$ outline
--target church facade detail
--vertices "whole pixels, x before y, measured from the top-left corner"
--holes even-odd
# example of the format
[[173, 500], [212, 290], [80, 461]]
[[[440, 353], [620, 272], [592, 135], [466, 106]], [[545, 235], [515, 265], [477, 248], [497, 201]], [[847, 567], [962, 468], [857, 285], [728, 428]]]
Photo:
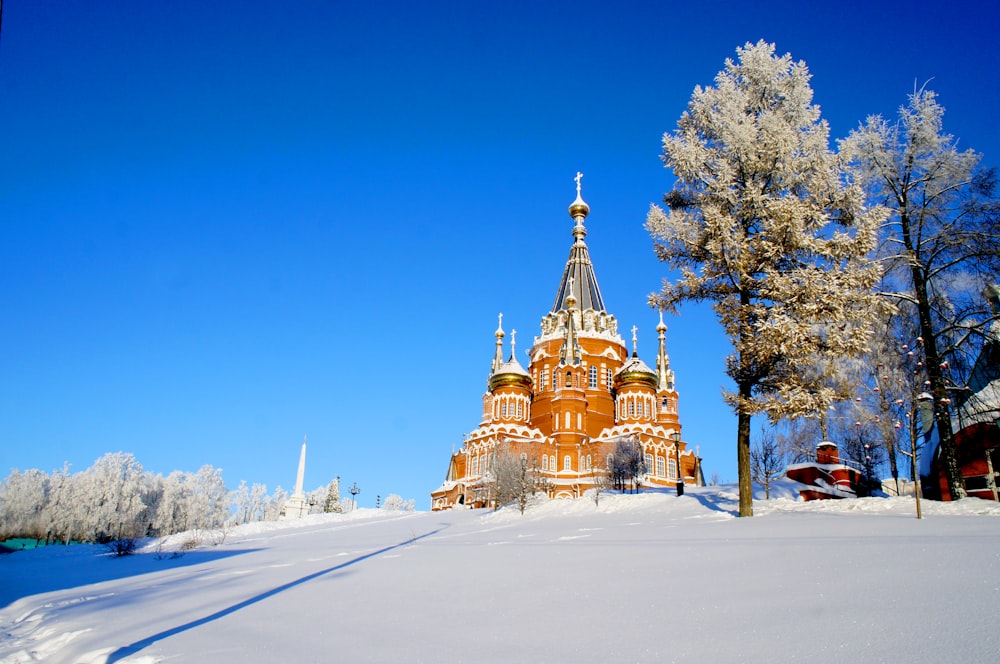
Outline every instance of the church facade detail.
[[583, 222], [591, 210], [581, 197], [579, 172], [576, 198], [568, 210], [575, 223], [572, 232], [574, 240], [551, 311], [542, 317], [540, 333], [530, 350], [527, 370], [515, 359], [516, 332], [511, 335], [509, 355], [505, 356], [501, 314], [479, 427], [467, 435], [463, 447], [452, 454], [444, 483], [431, 493], [431, 509], [438, 510], [459, 506], [482, 507], [489, 503], [490, 467], [499, 452], [515, 454], [532, 472], [538, 486], [552, 498], [579, 498], [607, 475], [612, 455], [619, 441], [632, 441], [642, 447], [645, 462], [644, 487], [674, 487], [681, 481], [688, 485], [702, 484], [699, 459], [681, 439], [677, 391], [665, 344], [666, 327], [659, 317], [656, 369], [650, 368], [636, 353], [636, 327], [632, 328], [632, 355], [619, 333], [617, 320], [605, 307], [584, 238], [587, 232]]

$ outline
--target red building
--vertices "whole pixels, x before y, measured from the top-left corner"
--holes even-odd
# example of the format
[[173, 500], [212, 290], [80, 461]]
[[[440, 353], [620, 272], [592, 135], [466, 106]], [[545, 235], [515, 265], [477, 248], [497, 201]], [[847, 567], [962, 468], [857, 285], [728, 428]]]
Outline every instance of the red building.
[[[954, 419], [956, 456], [965, 484], [968, 495], [996, 501], [1000, 501], [1000, 408], [1000, 322], [994, 321], [990, 327], [966, 388], [957, 392], [959, 402]], [[925, 480], [925, 493], [928, 497], [951, 500], [946, 477], [935, 454], [930, 469], [930, 477]], [[994, 285], [987, 288], [984, 294], [995, 316], [1000, 316], [1000, 287]]]
[[855, 469], [840, 463], [838, 446], [834, 443], [829, 441], [823, 441], [817, 447], [815, 463], [801, 463], [787, 466], [785, 474], [788, 478], [809, 486], [798, 491], [804, 500], [852, 498], [857, 497], [862, 479], [861, 473]]

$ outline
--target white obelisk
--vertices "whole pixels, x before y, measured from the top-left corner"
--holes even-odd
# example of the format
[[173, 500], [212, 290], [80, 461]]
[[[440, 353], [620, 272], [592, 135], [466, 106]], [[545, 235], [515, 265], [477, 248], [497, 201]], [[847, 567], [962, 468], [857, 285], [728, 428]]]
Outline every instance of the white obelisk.
[[309, 510], [309, 506], [303, 489], [306, 453], [306, 437], [304, 436], [298, 467], [295, 489], [292, 495], [286, 502], [281, 514], [281, 519], [297, 519], [308, 514]]

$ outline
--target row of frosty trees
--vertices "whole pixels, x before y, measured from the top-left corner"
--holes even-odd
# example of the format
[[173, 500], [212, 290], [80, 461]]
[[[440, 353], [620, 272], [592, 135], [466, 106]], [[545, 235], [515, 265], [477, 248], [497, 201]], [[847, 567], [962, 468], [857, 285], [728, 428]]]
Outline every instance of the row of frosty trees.
[[[227, 490], [221, 470], [208, 465], [195, 472], [175, 471], [166, 476], [145, 471], [132, 454], [119, 452], [102, 455], [88, 470], [72, 474], [65, 468], [50, 475], [38, 470], [12, 471], [0, 485], [0, 541], [20, 537], [49, 542], [112, 542], [191, 531], [215, 529], [238, 523], [278, 519], [288, 495], [280, 486], [269, 496], [265, 485], [241, 482], [237, 490]], [[314, 512], [343, 512], [337, 478], [328, 485], [313, 491], [306, 497]], [[398, 496], [391, 496], [384, 502], [400, 510], [406, 507]]]
[[903, 425], [906, 414], [916, 421], [918, 399], [927, 406], [939, 438], [939, 459], [954, 499], [967, 495], [956, 459], [952, 418], [957, 386], [965, 384], [973, 357], [996, 319], [980, 293], [997, 279], [1000, 248], [993, 170], [981, 167], [979, 153], [959, 150], [957, 141], [942, 129], [943, 110], [932, 90], [917, 89], [892, 121], [873, 115], [831, 149], [828, 126], [814, 103], [807, 65], [775, 54], [775, 46], [761, 41], [738, 49], [709, 87], [697, 87], [675, 130], [664, 135], [662, 160], [676, 179], [662, 206], [652, 205], [646, 221], [660, 259], [677, 272], [650, 299], [652, 305], [671, 312], [684, 302], [710, 302], [733, 347], [725, 368], [736, 387], [724, 396], [736, 413], [740, 516], [752, 516], [751, 417], [764, 414], [773, 423], [814, 422], [825, 440], [830, 422], [846, 419], [875, 428], [871, 439], [889, 450], [894, 476], [897, 442], [917, 425]]

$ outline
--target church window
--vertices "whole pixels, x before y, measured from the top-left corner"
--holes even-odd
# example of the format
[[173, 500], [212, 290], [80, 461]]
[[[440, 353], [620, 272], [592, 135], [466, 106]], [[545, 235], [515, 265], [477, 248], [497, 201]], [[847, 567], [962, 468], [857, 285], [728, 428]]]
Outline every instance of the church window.
[[591, 455], [587, 455], [586, 458], [586, 468], [589, 472], [592, 468], [592, 459]]
[[523, 451], [520, 455], [520, 461], [522, 468], [526, 467], [527, 465], [527, 454]]
[[606, 457], [606, 469], [608, 470], [612, 469], [613, 465], [613, 455], [609, 453]]
[[573, 469], [572, 468], [572, 460], [570, 455], [565, 455], [564, 458], [564, 467], [563, 469], [568, 471]]
[[608, 367], [605, 371], [605, 380], [606, 386], [610, 392], [612, 388], [613, 378], [613, 371]]
[[648, 401], [645, 401], [643, 405], [644, 417], [649, 419], [650, 415], [650, 409]]
[[630, 400], [628, 404], [628, 414], [631, 418], [635, 416], [635, 402]]
[[471, 474], [474, 476], [479, 474], [479, 459], [478, 455], [472, 458], [472, 470]]
[[520, 402], [517, 403], [516, 417], [520, 420], [523, 416], [523, 404]]
[[546, 385], [547, 371], [543, 368], [539, 375], [539, 387], [540, 391], [544, 391], [546, 389]]
[[668, 459], [668, 477], [671, 479], [677, 479], [677, 472], [676, 463], [674, 459]]
[[644, 454], [644, 461], [645, 465], [646, 473], [653, 473], [653, 456], [650, 454]]
[[580, 430], [583, 428], [582, 419], [582, 413], [578, 413], [577, 416], [577, 429]]
[[556, 464], [556, 459], [555, 455], [551, 455], [550, 458], [550, 462], [549, 466], [552, 471], [555, 471], [557, 467]]
[[549, 466], [548, 461], [548, 456], [543, 454], [542, 459], [542, 470], [544, 471], [548, 471]]
[[571, 414], [567, 411], [565, 414], [565, 424], [564, 428], [569, 429], [571, 425], [570, 418], [571, 418]]
[[663, 477], [664, 475], [664, 457], [660, 456], [656, 456], [656, 476]]
[[506, 418], [508, 413], [508, 409], [507, 404], [508, 403], [504, 402], [501, 407], [501, 417]]
[[667, 409], [668, 407], [668, 399], [667, 397], [663, 397], [661, 403], [661, 405], [663, 409]]
[[598, 387], [598, 372], [597, 367], [591, 366], [589, 372], [589, 387], [593, 389]]
[[566, 376], [566, 382], [565, 386], [568, 387], [572, 387], [572, 372], [567, 371]]

